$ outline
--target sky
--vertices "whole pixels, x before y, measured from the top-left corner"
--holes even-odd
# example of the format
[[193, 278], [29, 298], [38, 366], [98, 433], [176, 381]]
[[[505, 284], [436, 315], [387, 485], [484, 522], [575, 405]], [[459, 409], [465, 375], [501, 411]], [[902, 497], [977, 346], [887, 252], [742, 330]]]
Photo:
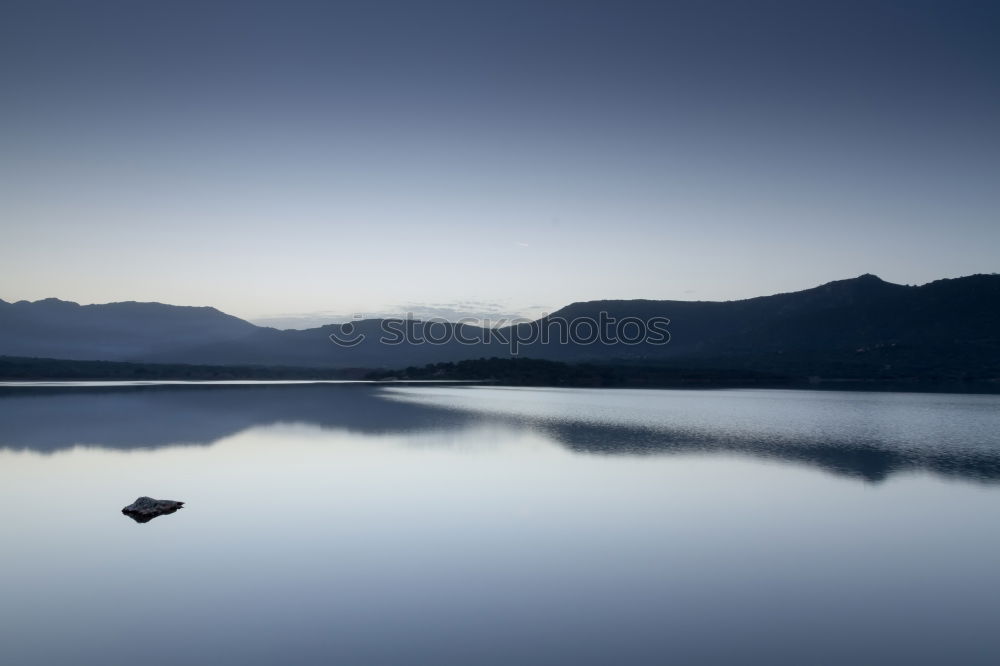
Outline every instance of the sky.
[[574, 301], [614, 298], [725, 300], [796, 290], [869, 272], [906, 285], [999, 269], [1000, 238], [1000, 5], [990, 2], [629, 1], [367, 2], [61, 2], [1, 0], [0, 5], [0, 298], [9, 301], [55, 297], [86, 303], [132, 300], [211, 306], [254, 321], [310, 324], [360, 314], [410, 311], [499, 316], [550, 311]]

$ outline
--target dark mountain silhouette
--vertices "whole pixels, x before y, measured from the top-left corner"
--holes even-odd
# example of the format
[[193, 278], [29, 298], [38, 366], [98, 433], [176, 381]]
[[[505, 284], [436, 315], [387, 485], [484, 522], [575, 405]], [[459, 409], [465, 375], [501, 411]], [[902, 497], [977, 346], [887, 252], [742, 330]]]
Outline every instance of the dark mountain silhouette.
[[[148, 303], [120, 303], [86, 306], [51, 299], [36, 302], [0, 303], [0, 354], [71, 359], [129, 360], [138, 362], [268, 366], [401, 368], [437, 362], [510, 355], [509, 339], [517, 336], [520, 356], [571, 362], [608, 362], [740, 369], [799, 376], [903, 380], [917, 379], [978, 380], [1000, 378], [1000, 274], [941, 280], [920, 286], [892, 285], [870, 274], [801, 291], [729, 302], [624, 300], [573, 303], [541, 320], [491, 332], [456, 324], [371, 319], [353, 323], [346, 332], [338, 324], [305, 330], [281, 330], [259, 327], [211, 308], [191, 308]], [[606, 344], [559, 339], [565, 323], [582, 318], [598, 321], [601, 311], [617, 319], [669, 317], [670, 344]], [[447, 340], [444, 344], [381, 343], [386, 324], [409, 332], [409, 338]], [[351, 347], [334, 345], [329, 334], [364, 335], [364, 341]], [[527, 342], [547, 326], [552, 336], [548, 341]], [[456, 337], [477, 342], [464, 345]]]
[[[607, 357], [638, 362], [665, 361], [687, 365], [752, 369], [786, 374], [861, 377], [933, 376], [943, 378], [1000, 378], [1000, 274], [941, 280], [920, 286], [906, 286], [888, 283], [871, 274], [802, 291], [728, 302], [639, 301], [601, 301], [573, 304], [551, 315], [560, 318], [592, 317], [602, 310], [616, 317], [670, 317], [671, 342], [662, 346], [638, 345], [602, 350]], [[524, 355], [557, 360], [591, 360], [590, 350], [580, 346], [540, 345], [524, 347]]]

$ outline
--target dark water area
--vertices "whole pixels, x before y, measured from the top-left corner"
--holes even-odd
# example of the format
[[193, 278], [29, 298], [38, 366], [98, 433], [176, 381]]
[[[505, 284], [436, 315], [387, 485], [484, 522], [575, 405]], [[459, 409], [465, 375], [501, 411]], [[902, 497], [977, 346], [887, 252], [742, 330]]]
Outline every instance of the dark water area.
[[[771, 390], [624, 390], [238, 383], [232, 385], [0, 386], [0, 662], [15, 664], [343, 663], [356, 664], [860, 663], [993, 664], [1000, 658], [1000, 396]], [[186, 502], [183, 510], [139, 524], [120, 509], [142, 495]]]

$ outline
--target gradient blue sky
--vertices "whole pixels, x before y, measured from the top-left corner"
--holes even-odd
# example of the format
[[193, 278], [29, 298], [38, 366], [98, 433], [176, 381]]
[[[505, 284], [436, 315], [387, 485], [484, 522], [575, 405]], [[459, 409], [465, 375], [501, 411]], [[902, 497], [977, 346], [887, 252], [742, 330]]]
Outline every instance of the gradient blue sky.
[[0, 299], [15, 300], [54, 296], [86, 303], [136, 299], [213, 306], [249, 319], [383, 312], [406, 306], [487, 312], [539, 311], [573, 301], [606, 298], [730, 299], [798, 289], [867, 272], [906, 284], [999, 269], [1000, 242], [1000, 4], [989, 2], [473, 2], [4, 2], [0, 11]]

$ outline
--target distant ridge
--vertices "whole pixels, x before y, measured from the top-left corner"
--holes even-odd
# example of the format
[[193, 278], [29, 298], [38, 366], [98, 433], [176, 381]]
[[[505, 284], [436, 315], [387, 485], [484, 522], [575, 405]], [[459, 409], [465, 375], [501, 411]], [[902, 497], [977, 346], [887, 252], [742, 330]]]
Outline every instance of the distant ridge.
[[[554, 319], [596, 318], [603, 311], [614, 317], [669, 317], [669, 345], [578, 344], [555, 341], [523, 345], [520, 356], [571, 362], [606, 362], [728, 368], [808, 376], [977, 379], [1000, 379], [1000, 275], [978, 275], [940, 280], [919, 286], [897, 285], [868, 274], [799, 291], [732, 301], [605, 300], [573, 303], [536, 322], [500, 331], [528, 338], [532, 330]], [[350, 348], [334, 345], [327, 336], [341, 329], [336, 325], [303, 330], [282, 330], [260, 327], [212, 308], [129, 302], [83, 306], [54, 298], [33, 302], [0, 303], [0, 355], [70, 359], [223, 365], [396, 368], [467, 359], [510, 356], [508, 346], [499, 341], [466, 345], [452, 341], [442, 345], [380, 344], [382, 319], [354, 322], [355, 332], [367, 336], [362, 343]], [[483, 330], [451, 323], [444, 327], [473, 339]], [[410, 321], [411, 330], [420, 333], [426, 324]]]
[[132, 301], [93, 305], [84, 305], [53, 298], [37, 301], [0, 302], [0, 347], [6, 355], [37, 356], [84, 360], [135, 360], [180, 347], [201, 344], [206, 340], [229, 341], [242, 337], [257, 329], [255, 325], [210, 307], [174, 306], [157, 303]]

